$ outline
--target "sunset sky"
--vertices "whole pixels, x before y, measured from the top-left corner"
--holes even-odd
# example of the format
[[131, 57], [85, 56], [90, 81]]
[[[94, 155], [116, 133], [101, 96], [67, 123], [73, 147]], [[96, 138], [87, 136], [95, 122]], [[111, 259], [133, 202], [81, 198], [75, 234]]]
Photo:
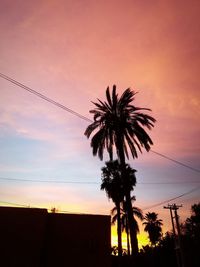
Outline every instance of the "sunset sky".
[[[190, 215], [190, 205], [200, 201], [200, 181], [199, 175], [200, 163], [200, 50], [200, 18], [200, 0], [122, 0], [98, 1], [86, 0], [82, 1], [62, 0], [0, 0], [0, 72], [16, 80], [92, 120], [89, 110], [93, 108], [92, 102], [98, 98], [105, 99], [105, 88], [116, 83], [119, 94], [129, 87], [138, 92], [134, 105], [153, 109], [150, 114], [156, 118], [155, 128], [149, 133], [154, 141], [153, 150], [192, 167], [196, 171], [177, 164], [152, 152], [143, 152], [137, 160], [130, 159], [129, 163], [137, 170], [137, 185], [134, 193], [137, 199], [135, 205], [147, 211], [155, 211], [163, 221], [166, 230], [171, 228], [169, 211], [163, 209], [163, 204], [149, 210], [148, 207], [178, 196], [198, 187], [195, 191], [169, 203], [183, 204], [179, 211], [181, 222]], [[89, 123], [41, 99], [0, 77], [0, 204], [6, 206], [6, 202], [37, 207], [56, 208], [63, 211], [82, 213], [109, 214], [113, 204], [100, 189], [101, 170], [105, 163], [92, 155], [89, 140], [84, 136], [84, 132]], [[21, 181], [16, 179], [30, 180], [32, 181]]]

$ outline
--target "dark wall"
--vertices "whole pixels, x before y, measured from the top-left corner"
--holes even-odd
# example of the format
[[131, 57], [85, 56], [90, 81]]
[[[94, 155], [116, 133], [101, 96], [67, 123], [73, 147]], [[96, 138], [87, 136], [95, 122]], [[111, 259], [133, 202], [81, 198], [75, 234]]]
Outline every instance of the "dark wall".
[[0, 207], [0, 266], [7, 267], [68, 267], [66, 266], [75, 267], [81, 266], [94, 267], [110, 267], [110, 248], [111, 244], [110, 220], [110, 216], [92, 215], [58, 214], [49, 213], [44, 209], [20, 208]]
[[41, 252], [43, 247], [44, 239], [44, 233], [46, 225], [47, 211], [43, 209], [34, 209], [18, 208], [0, 207], [0, 266], [7, 267], [33, 267], [40, 266], [41, 256]]
[[51, 267], [57, 266], [61, 267], [68, 266], [105, 267], [109, 266], [110, 252], [110, 216], [89, 215], [57, 214], [49, 214], [48, 219], [48, 236], [46, 241], [47, 243], [46, 247], [48, 252], [48, 255], [46, 259], [46, 266]]

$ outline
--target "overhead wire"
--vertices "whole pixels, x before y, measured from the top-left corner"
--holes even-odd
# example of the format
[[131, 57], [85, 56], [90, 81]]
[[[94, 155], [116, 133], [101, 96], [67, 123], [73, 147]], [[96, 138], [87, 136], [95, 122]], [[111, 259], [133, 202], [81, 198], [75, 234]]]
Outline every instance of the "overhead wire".
[[[90, 185], [96, 184], [96, 185], [101, 183], [96, 182], [92, 182], [68, 181], [61, 181], [55, 180], [57, 181], [45, 180], [37, 180], [23, 179], [5, 178], [0, 177], [0, 180], [20, 181], [31, 182], [36, 182], [42, 183], [40, 182], [51, 183], [55, 183], [80, 184], [92, 184]], [[157, 207], [170, 202], [176, 200], [194, 192], [200, 189], [200, 186], [199, 186], [182, 194], [177, 196], [152, 205], [147, 207], [143, 208], [144, 211], [147, 210]], [[159, 182], [161, 183], [156, 182], [138, 183], [139, 184], [146, 184], [144, 185], [151, 184], [155, 185], [166, 184], [176, 184], [195, 183], [199, 183], [199, 181], [193, 181], [189, 182], [185, 181], [186, 182], [175, 182], [171, 183], [167, 182], [165, 183]], [[7, 202], [3, 201], [0, 201], [1, 203], [13, 205], [18, 206], [27, 207], [31, 207], [28, 205], [23, 205], [16, 203]], [[59, 211], [62, 212], [67, 212], [65, 211]]]
[[25, 205], [17, 203], [9, 202], [5, 201], [1, 201], [0, 199], [0, 203], [2, 203], [8, 205], [12, 205], [22, 207], [29, 207], [29, 205]]
[[[101, 183], [99, 182], [81, 181], [74, 181], [58, 180], [43, 180], [33, 179], [19, 178], [1, 177], [0, 176], [0, 180], [9, 181], [25, 182], [42, 183], [51, 183], [68, 184], [89, 184], [93, 185], [95, 184], [99, 185]], [[200, 183], [200, 181], [174, 181], [170, 182], [137, 182], [137, 184], [143, 185], [141, 184], [148, 185], [163, 185], [180, 184], [196, 184]]]
[[[54, 213], [52, 211], [52, 208], [43, 207], [39, 207], [35, 206], [27, 205], [16, 203], [11, 202], [3, 201], [0, 200], [0, 203], [2, 203], [6, 205], [9, 205], [16, 206], [24, 208], [37, 209], [47, 209], [45, 210], [52, 212], [50, 213]], [[55, 213], [65, 213], [70, 214], [72, 213], [71, 211], [61, 210], [58, 209], [57, 211], [57, 208]], [[72, 214], [84, 215], [88, 215], [88, 213], [76, 212], [72, 212], [74, 213]]]
[[71, 109], [48, 97], [42, 94], [19, 82], [1, 73], [0, 72], [0, 77], [1, 77], [6, 80], [31, 93], [56, 106], [78, 117], [88, 122], [93, 122], [90, 119]]
[[[200, 189], [200, 186], [196, 187], [182, 194], [180, 194], [180, 195], [169, 199], [155, 204], [141, 209], [143, 210], [143, 211], [152, 209], [153, 208], [157, 207], [170, 202], [178, 199], [183, 197], [184, 196], [188, 195]], [[2, 203], [10, 205], [19, 206], [29, 208], [39, 208], [37, 207], [17, 203], [2, 201], [0, 199], [0, 203]], [[60, 211], [58, 212], [62, 212], [69, 213], [69, 211], [58, 210]], [[50, 210], [52, 209], [45, 208], [45, 209]], [[86, 214], [84, 213], [77, 213], [80, 214]]]
[[64, 184], [62, 183], [71, 184], [88, 184], [86, 185], [91, 184], [100, 184], [97, 182], [81, 181], [66, 181], [62, 180], [64, 181], [58, 180], [46, 180], [30, 179], [16, 178], [0, 177], [0, 180], [13, 181], [25, 182], [42, 183], [59, 183]]
[[172, 159], [172, 158], [160, 153], [155, 151], [151, 149], [150, 151], [153, 153], [158, 155], [164, 158], [174, 162], [175, 163], [187, 168], [194, 171], [199, 173], [200, 171], [200, 170], [192, 167], [188, 165], [174, 159]]
[[160, 202], [144, 208], [141, 210], [146, 210], [154, 208], [170, 202], [178, 199], [183, 197], [184, 196], [185, 196], [194, 192], [200, 189], [200, 186], [199, 186], [197, 187], [196, 187], [188, 191], [173, 198], [171, 198], [167, 200]]

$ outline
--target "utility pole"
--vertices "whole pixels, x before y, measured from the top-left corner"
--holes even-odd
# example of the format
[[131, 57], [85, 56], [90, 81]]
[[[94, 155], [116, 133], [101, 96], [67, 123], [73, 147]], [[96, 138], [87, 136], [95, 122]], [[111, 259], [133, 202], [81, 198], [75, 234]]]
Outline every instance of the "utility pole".
[[[179, 205], [173, 204], [172, 205], [168, 204], [168, 206], [164, 206], [163, 208], [171, 210], [170, 211], [170, 213], [172, 225], [174, 237], [175, 243], [175, 247], [177, 262], [178, 267], [185, 267], [184, 262], [184, 258], [182, 246], [181, 239], [180, 226], [179, 221], [179, 217], [177, 211], [183, 205]], [[176, 226], [175, 228], [175, 224], [176, 222]], [[175, 223], [174, 221], [175, 218]], [[173, 214], [174, 212], [174, 216]]]

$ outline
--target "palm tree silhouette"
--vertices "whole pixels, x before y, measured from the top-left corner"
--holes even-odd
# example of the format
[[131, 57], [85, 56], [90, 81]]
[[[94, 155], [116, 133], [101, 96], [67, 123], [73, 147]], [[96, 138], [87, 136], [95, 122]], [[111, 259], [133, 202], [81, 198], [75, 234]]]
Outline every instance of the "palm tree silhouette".
[[184, 234], [189, 235], [191, 237], [195, 238], [200, 241], [200, 201], [198, 204], [194, 204], [191, 206], [191, 210], [192, 214], [189, 218], [187, 218], [185, 222], [182, 226]]
[[[127, 213], [126, 208], [126, 203], [124, 200], [121, 204], [120, 212], [121, 224], [122, 232], [125, 231], [127, 236], [127, 247], [128, 255], [130, 255], [130, 247], [129, 234], [130, 236]], [[143, 214], [141, 209], [135, 206], [132, 207], [133, 211], [134, 229], [136, 238], [137, 240], [137, 235], [139, 232], [139, 226], [137, 220], [134, 218], [136, 217], [141, 220], [143, 220]], [[111, 211], [112, 220], [112, 224], [115, 224], [117, 220], [117, 210], [115, 206]], [[135, 201], [135, 197], [134, 195], [131, 199]]]
[[194, 204], [191, 206], [192, 216], [191, 214], [191, 219], [195, 227], [200, 229], [200, 202], [198, 204]]
[[143, 222], [143, 224], [144, 226], [145, 224], [144, 231], [148, 232], [149, 238], [150, 241], [152, 246], [155, 246], [158, 241], [159, 241], [162, 234], [162, 228], [161, 228], [163, 224], [161, 219], [158, 219], [158, 214], [154, 212], [148, 212], [145, 216], [144, 218], [145, 222]]
[[111, 160], [113, 159], [113, 147], [115, 147], [118, 159], [122, 169], [122, 175], [124, 178], [125, 193], [127, 206], [128, 221], [130, 232], [132, 255], [137, 254], [138, 250], [137, 244], [135, 239], [133, 215], [129, 185], [126, 177], [125, 164], [125, 157], [129, 158], [128, 149], [129, 148], [133, 158], [138, 158], [138, 149], [141, 153], [143, 146], [147, 152], [153, 143], [150, 137], [144, 129], [145, 126], [150, 130], [154, 125], [155, 119], [141, 111], [145, 110], [150, 111], [150, 109], [136, 107], [131, 104], [136, 93], [129, 88], [125, 90], [120, 98], [116, 92], [116, 86], [113, 84], [112, 95], [110, 93], [109, 86], [106, 91], [106, 101], [102, 101], [98, 99], [98, 103], [92, 102], [97, 107], [89, 112], [94, 114], [94, 122], [89, 125], [84, 134], [89, 138], [92, 133], [94, 134], [91, 140], [91, 144], [93, 155], [98, 155], [101, 160], [103, 159], [103, 153], [105, 148], [108, 152]]
[[107, 195], [109, 199], [113, 199], [112, 200], [115, 204], [117, 212], [117, 223], [118, 243], [118, 253], [120, 257], [122, 254], [122, 246], [121, 229], [120, 208], [120, 203], [123, 201], [124, 197], [124, 192], [122, 179], [120, 166], [117, 160], [114, 161], [110, 161], [106, 162], [106, 166], [101, 169], [102, 171], [102, 179], [101, 190], [105, 190]]

